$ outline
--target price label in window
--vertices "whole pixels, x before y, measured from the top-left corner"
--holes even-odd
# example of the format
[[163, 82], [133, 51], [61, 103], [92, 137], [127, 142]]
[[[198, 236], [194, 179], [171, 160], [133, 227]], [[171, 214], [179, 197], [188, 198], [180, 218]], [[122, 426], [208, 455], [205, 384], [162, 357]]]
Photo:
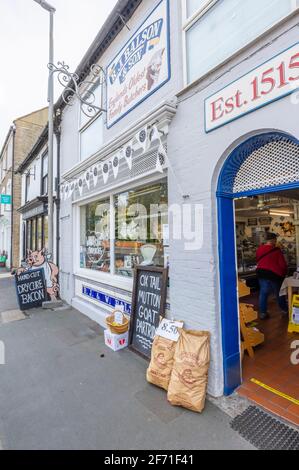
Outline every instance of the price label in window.
[[173, 321], [165, 319], [163, 319], [160, 324], [156, 331], [156, 335], [163, 337], [172, 341], [173, 341], [177, 342], [179, 338], [180, 334], [179, 330], [183, 328], [183, 322]]

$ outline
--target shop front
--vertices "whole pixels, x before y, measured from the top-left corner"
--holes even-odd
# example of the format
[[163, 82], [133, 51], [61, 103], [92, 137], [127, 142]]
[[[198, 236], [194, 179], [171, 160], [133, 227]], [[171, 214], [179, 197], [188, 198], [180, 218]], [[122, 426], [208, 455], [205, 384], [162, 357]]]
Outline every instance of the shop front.
[[[138, 265], [146, 266], [169, 267], [168, 184], [167, 138], [171, 121], [176, 111], [175, 106], [165, 103], [152, 112], [147, 114], [142, 122], [102, 149], [93, 160], [89, 160], [87, 166], [83, 164], [77, 169], [73, 169], [64, 175], [65, 181], [61, 188], [62, 211], [61, 216], [61, 234], [65, 241], [65, 227], [69, 226], [70, 220], [68, 215], [71, 211], [73, 232], [62, 250], [61, 278], [62, 294], [64, 298], [69, 294], [68, 281], [69, 276], [65, 267], [67, 256], [68, 242], [72, 247], [72, 266], [74, 285], [74, 294], [71, 300], [72, 305], [105, 327], [106, 315], [112, 312], [115, 306], [122, 305], [126, 314], [131, 314], [134, 268]], [[169, 310], [169, 298], [166, 309]]]
[[[168, 147], [171, 156], [172, 170], [169, 174], [169, 205], [177, 203], [203, 204], [203, 249], [186, 251], [180, 241], [170, 240], [171, 306], [174, 315], [211, 332], [211, 364], [209, 376], [209, 392], [214, 396], [229, 395], [236, 391], [298, 425], [298, 363], [295, 347], [299, 338], [295, 327], [289, 324], [292, 313], [293, 295], [297, 293], [298, 283], [297, 276], [298, 256], [299, 148], [298, 143], [299, 129], [296, 121], [298, 77], [296, 70], [299, 52], [295, 31], [291, 29], [273, 42], [274, 33], [258, 42], [221, 68], [179, 93], [177, 114], [171, 126]], [[256, 252], [259, 247], [267, 245], [269, 236], [275, 233], [277, 246], [286, 266], [279, 292], [267, 292], [267, 312], [261, 312], [261, 284], [257, 274], [258, 262]], [[246, 331], [249, 338], [249, 347], [246, 346]], [[261, 313], [267, 313], [267, 319], [262, 319]], [[179, 180], [182, 191], [178, 189]]]
[[25, 259], [29, 250], [34, 251], [39, 251], [48, 247], [48, 222], [47, 197], [40, 197], [31, 201], [20, 208], [19, 211], [22, 215], [23, 224], [22, 225], [22, 240], [23, 242], [21, 248], [21, 259]]

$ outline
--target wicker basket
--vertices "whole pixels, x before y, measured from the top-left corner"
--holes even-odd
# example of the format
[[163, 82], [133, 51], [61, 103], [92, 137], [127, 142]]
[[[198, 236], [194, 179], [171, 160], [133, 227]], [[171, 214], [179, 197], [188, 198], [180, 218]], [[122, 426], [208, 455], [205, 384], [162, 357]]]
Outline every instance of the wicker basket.
[[129, 327], [129, 322], [128, 318], [124, 315], [123, 314], [124, 320], [122, 325], [113, 325], [114, 319], [114, 313], [119, 310], [115, 309], [113, 312], [110, 316], [106, 317], [106, 323], [111, 333], [118, 334], [122, 334], [128, 331]]

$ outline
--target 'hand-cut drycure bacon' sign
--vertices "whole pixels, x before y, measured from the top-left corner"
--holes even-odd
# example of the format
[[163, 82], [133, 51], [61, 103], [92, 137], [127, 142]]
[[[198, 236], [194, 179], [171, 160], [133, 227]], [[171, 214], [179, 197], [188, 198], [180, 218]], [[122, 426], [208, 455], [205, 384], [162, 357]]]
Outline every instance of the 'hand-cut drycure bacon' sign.
[[46, 287], [45, 289], [44, 269], [37, 269], [30, 271], [25, 271], [15, 276], [16, 291], [20, 310], [27, 310], [41, 306], [43, 302], [47, 301]]

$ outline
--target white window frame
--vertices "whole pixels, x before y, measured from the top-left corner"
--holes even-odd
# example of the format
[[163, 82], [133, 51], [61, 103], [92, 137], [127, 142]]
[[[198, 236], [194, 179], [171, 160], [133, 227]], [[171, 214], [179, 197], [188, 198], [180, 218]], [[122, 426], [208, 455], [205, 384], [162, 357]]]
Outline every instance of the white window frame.
[[200, 75], [192, 81], [188, 82], [188, 67], [187, 44], [187, 33], [190, 28], [213, 7], [217, 4], [219, 0], [206, 0], [202, 7], [197, 11], [189, 18], [187, 18], [187, 0], [182, 0], [182, 21], [183, 25], [182, 30], [183, 58], [183, 72], [184, 86], [187, 87], [191, 85], [204, 77], [223, 65], [236, 55], [243, 49], [248, 48], [273, 28], [280, 24], [283, 21], [290, 16], [292, 16], [299, 8], [299, 0], [291, 0], [292, 4], [292, 8], [289, 14], [282, 18], [272, 25], [261, 34], [255, 38], [245, 45], [236, 50], [228, 57], [222, 62], [218, 64], [207, 72], [205, 72], [201, 75]]
[[143, 186], [164, 181], [168, 181], [167, 172], [163, 175], [156, 175], [142, 179], [138, 181], [123, 186], [117, 187], [117, 186], [111, 190], [99, 193], [90, 197], [85, 197], [78, 201], [73, 201], [73, 218], [75, 227], [73, 245], [75, 248], [75, 255], [73, 261], [73, 271], [75, 276], [126, 290], [132, 290], [133, 284], [133, 278], [126, 277], [115, 273], [115, 245], [113, 242], [110, 247], [110, 271], [109, 273], [92, 270], [80, 267], [80, 211], [83, 206], [97, 201], [110, 199], [110, 240], [115, 242], [115, 238], [112, 239], [112, 234], [115, 234], [115, 214], [114, 197], [119, 194], [128, 190], [137, 189]]

